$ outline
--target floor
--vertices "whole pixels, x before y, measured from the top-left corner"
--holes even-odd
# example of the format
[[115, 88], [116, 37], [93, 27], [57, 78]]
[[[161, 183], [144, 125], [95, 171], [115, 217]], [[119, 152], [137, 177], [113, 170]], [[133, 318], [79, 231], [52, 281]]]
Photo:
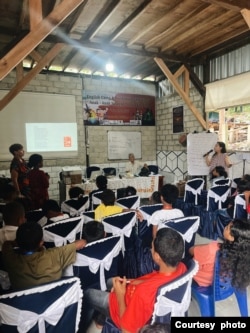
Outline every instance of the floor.
[[[216, 317], [235, 317], [239, 316], [240, 318], [240, 314], [238, 306], [236, 299], [234, 295], [233, 295], [225, 300], [216, 302], [215, 309], [216, 313]], [[190, 317], [201, 317], [200, 312], [197, 304], [195, 300], [192, 299], [188, 313], [189, 318]], [[196, 237], [196, 244], [205, 244], [211, 241], [211, 240], [201, 237], [198, 234]], [[92, 323], [87, 332], [88, 333], [100, 333], [102, 329], [97, 329], [94, 323]], [[247, 290], [248, 294], [248, 308], [250, 305], [250, 285]]]

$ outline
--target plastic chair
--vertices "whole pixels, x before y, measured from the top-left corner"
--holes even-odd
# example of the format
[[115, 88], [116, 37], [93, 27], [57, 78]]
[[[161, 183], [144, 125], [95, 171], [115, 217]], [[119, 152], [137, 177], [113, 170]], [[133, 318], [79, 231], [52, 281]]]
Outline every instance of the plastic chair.
[[84, 212], [88, 209], [89, 205], [89, 197], [87, 194], [86, 196], [78, 197], [80, 198], [65, 200], [66, 201], [62, 202], [61, 207], [62, 212], [67, 213], [72, 217], [81, 215]]
[[83, 217], [80, 216], [62, 220], [43, 227], [43, 233], [44, 243], [45, 247], [49, 247], [60, 246], [68, 244], [73, 242], [77, 239], [80, 239], [82, 235], [83, 219], [84, 221]]
[[192, 296], [197, 302], [199, 306], [202, 317], [215, 317], [215, 302], [223, 300], [229, 297], [233, 294], [235, 294], [241, 315], [243, 317], [248, 317], [247, 293], [246, 289], [242, 291], [236, 290], [233, 286], [232, 288], [231, 282], [229, 278], [224, 278], [220, 277], [220, 269], [219, 250], [216, 255], [215, 262], [213, 283], [212, 286], [206, 287], [200, 287], [197, 283], [193, 282], [192, 287]]
[[185, 250], [184, 257], [185, 259], [189, 258], [189, 249], [193, 246], [194, 246], [195, 241], [195, 237], [199, 227], [200, 221], [200, 217], [198, 216], [189, 216], [191, 217], [176, 218], [165, 222], [159, 225], [158, 230], [165, 227], [171, 228], [177, 231], [182, 237], [185, 243]]
[[73, 333], [77, 332], [80, 320], [83, 293], [80, 285], [80, 281], [77, 277], [73, 277], [42, 285], [41, 286], [7, 294], [0, 296], [0, 314], [1, 332], [8, 333], [28, 332], [31, 333], [60, 333], [62, 332]]
[[89, 222], [90, 221], [94, 220], [95, 215], [94, 210], [90, 211], [87, 211], [82, 213], [81, 217], [83, 218], [83, 222], [84, 224]]
[[96, 166], [90, 166], [86, 168], [86, 177], [88, 180], [91, 176], [92, 171], [97, 171], [101, 170], [100, 167]]
[[159, 173], [159, 167], [156, 165], [148, 165], [148, 167], [149, 171], [153, 173], [155, 175]]
[[118, 275], [118, 256], [121, 250], [121, 240], [120, 236], [112, 236], [88, 244], [82, 249], [77, 251], [76, 261], [72, 266], [67, 268], [67, 276], [71, 273], [80, 278], [83, 290], [90, 287], [99, 289], [106, 290], [106, 280], [111, 277]]
[[134, 196], [131, 196], [120, 198], [116, 200], [116, 205], [117, 205], [123, 208], [128, 209], [137, 209], [140, 205], [140, 196], [136, 195], [132, 195]]
[[[156, 323], [170, 323], [172, 317], [182, 317], [186, 316], [191, 300], [191, 285], [193, 276], [197, 273], [198, 269], [198, 263], [192, 259], [187, 262], [187, 272], [181, 276], [159, 287], [157, 293], [151, 320], [151, 324]], [[111, 319], [107, 318], [104, 327], [103, 325], [102, 333], [119, 333], [122, 331], [117, 328]]]
[[105, 167], [107, 168], [103, 168], [103, 172], [105, 176], [116, 176], [116, 168], [112, 167]]

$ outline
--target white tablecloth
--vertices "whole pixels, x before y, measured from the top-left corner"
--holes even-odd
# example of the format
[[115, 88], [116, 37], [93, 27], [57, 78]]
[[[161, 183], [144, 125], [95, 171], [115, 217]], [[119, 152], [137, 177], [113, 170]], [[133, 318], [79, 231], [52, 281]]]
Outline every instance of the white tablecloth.
[[[140, 198], [149, 198], [153, 192], [158, 190], [159, 181], [159, 177], [157, 174], [156, 176], [142, 177], [127, 178], [123, 177], [122, 179], [118, 178], [112, 178], [108, 179], [108, 188], [111, 189], [116, 190], [119, 188], [128, 187], [126, 186], [131, 186], [135, 187]], [[85, 194], [89, 194], [92, 190], [97, 189], [95, 182], [91, 182], [87, 181], [86, 182], [82, 184], [77, 184], [73, 186], [79, 186], [83, 188], [85, 192]], [[73, 185], [66, 185], [66, 199], [68, 199], [68, 192], [69, 188]]]

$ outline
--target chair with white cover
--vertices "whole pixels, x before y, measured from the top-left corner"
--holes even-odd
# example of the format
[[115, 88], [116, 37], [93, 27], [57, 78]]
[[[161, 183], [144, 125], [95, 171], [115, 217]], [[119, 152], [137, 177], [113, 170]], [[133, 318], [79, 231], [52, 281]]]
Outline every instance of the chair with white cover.
[[247, 217], [246, 203], [245, 196], [244, 194], [239, 194], [237, 195], [236, 195], [234, 203], [234, 211], [233, 215], [234, 219], [246, 219]]
[[83, 222], [84, 220], [82, 216], [78, 216], [80, 217], [74, 217], [62, 220], [43, 227], [43, 236], [45, 247], [63, 246], [73, 242], [78, 239], [81, 239], [82, 234]]
[[135, 211], [124, 212], [119, 214], [115, 214], [104, 218], [102, 222], [104, 226], [104, 229], [107, 234], [117, 235], [121, 237], [121, 243], [123, 256], [122, 261], [120, 267], [120, 272], [121, 276], [126, 276], [130, 278], [135, 278], [138, 274], [137, 268], [136, 251], [136, 247], [137, 237], [135, 229], [136, 221], [137, 219]]
[[[175, 279], [159, 287], [156, 296], [153, 313], [149, 323], [153, 324], [156, 323], [164, 323], [162, 324], [170, 323], [170, 321], [176, 319], [173, 317], [183, 317], [187, 316], [188, 311], [191, 301], [191, 288], [192, 280], [193, 276], [197, 273], [198, 269], [198, 264], [195, 260], [191, 259], [186, 263], [187, 269], [186, 273]], [[117, 328], [111, 319], [107, 318], [104, 327], [103, 325], [102, 333], [121, 333], [121, 330]]]
[[224, 178], [226, 179], [222, 179], [214, 180], [213, 182], [213, 186], [228, 185], [230, 187], [231, 187], [232, 181], [230, 178]]
[[83, 290], [90, 287], [99, 289], [106, 290], [106, 280], [111, 277], [118, 275], [118, 256], [121, 250], [121, 240], [120, 236], [112, 236], [96, 241], [92, 242], [88, 244], [81, 250], [77, 250], [76, 261], [71, 265], [67, 269], [67, 275], [74, 274], [72, 275], [77, 276], [80, 278]]
[[198, 216], [190, 216], [188, 217], [184, 217], [172, 219], [160, 224], [158, 228], [158, 230], [163, 228], [166, 227], [171, 228], [177, 231], [182, 237], [185, 243], [185, 250], [184, 257], [186, 260], [190, 258], [189, 251], [189, 249], [193, 246], [194, 246], [196, 234], [198, 230], [200, 222], [200, 217]]
[[137, 209], [140, 205], [140, 196], [138, 195], [131, 195], [133, 196], [129, 196], [117, 199], [115, 204], [125, 209]]
[[156, 211], [162, 209], [163, 205], [161, 204], [154, 204], [152, 205], [143, 205], [139, 207], [139, 211], [143, 217], [143, 221], [138, 221], [137, 226], [138, 235], [138, 239], [136, 245], [136, 252], [137, 262], [138, 276], [141, 276], [151, 272], [154, 270], [155, 265], [152, 258], [151, 248], [152, 238], [152, 224], [148, 225], [148, 220], [152, 215]]
[[203, 210], [200, 215], [200, 227], [198, 232], [200, 236], [205, 237], [211, 239], [217, 239], [218, 235], [215, 231], [216, 219], [216, 212], [218, 209], [227, 208], [227, 200], [230, 193], [230, 187], [227, 185], [218, 185], [212, 187], [208, 190], [207, 197], [207, 206], [206, 210]]
[[99, 191], [92, 194], [92, 205], [91, 210], [95, 210], [99, 204], [100, 205], [102, 202], [102, 195], [103, 191]]
[[101, 169], [100, 167], [96, 166], [88, 166], [86, 169], [86, 177], [88, 180], [91, 176], [92, 171], [100, 171]]
[[67, 213], [72, 217], [81, 215], [84, 212], [89, 208], [89, 197], [90, 196], [86, 195], [75, 199], [73, 198], [74, 199], [64, 200], [66, 201], [62, 202], [61, 207], [62, 212]]
[[8, 333], [59, 333], [63, 332], [72, 333], [77, 333], [80, 320], [83, 295], [79, 278], [74, 277], [70, 278], [64, 278], [57, 281], [32, 288], [10, 293], [0, 296], [0, 326], [1, 332]]
[[149, 165], [147, 166], [151, 174], [152, 173], [155, 175], [159, 174], [159, 167], [156, 165]]
[[84, 224], [90, 222], [88, 221], [93, 221], [95, 218], [95, 214], [94, 210], [90, 211], [87, 211], [82, 213], [81, 215], [83, 218], [83, 222]]

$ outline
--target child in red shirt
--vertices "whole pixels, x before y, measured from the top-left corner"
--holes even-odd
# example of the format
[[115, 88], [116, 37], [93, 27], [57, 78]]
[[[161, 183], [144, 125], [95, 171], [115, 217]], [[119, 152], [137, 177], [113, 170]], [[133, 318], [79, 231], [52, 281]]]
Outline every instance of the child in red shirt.
[[154, 260], [159, 267], [159, 270], [132, 280], [128, 280], [124, 278], [117, 277], [113, 278], [113, 288], [111, 292], [107, 292], [93, 289], [89, 289], [85, 291], [85, 299], [89, 305], [85, 307], [90, 309], [90, 307], [110, 317], [119, 328], [124, 332], [128, 332], [135, 333], [150, 320], [152, 315], [157, 291], [160, 286], [172, 280], [186, 272], [186, 267], [181, 261], [184, 250], [184, 243], [182, 237], [175, 230], [168, 228], [163, 228], [158, 231], [153, 242], [152, 255]]

